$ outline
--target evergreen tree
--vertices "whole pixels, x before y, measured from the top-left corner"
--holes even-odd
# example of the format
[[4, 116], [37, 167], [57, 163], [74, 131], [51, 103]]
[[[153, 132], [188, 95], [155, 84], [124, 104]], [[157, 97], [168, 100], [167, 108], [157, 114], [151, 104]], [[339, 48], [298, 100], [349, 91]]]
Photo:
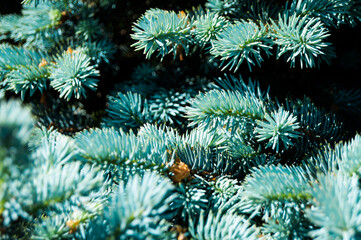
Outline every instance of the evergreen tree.
[[361, 57], [356, 34], [361, 16], [361, 0], [206, 0], [198, 6], [180, 1], [158, 2], [103, 0], [23, 0], [18, 9], [7, 5], [0, 16], [0, 239], [265, 239], [361, 239], [361, 138], [359, 134], [361, 114], [361, 87], [358, 82], [345, 80], [361, 70]]

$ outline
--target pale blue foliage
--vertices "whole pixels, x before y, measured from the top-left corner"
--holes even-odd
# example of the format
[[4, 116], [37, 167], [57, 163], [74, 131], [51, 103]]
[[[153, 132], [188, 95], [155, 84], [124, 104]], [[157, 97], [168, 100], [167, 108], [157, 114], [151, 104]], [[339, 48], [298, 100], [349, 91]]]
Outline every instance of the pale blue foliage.
[[187, 104], [190, 97], [187, 93], [176, 92], [172, 91], [161, 91], [153, 95], [149, 101], [150, 105], [149, 111], [151, 112], [152, 116], [156, 122], [161, 123], [167, 123], [171, 125], [176, 124], [174, 123], [181, 124], [182, 120], [179, 116], [183, 116], [185, 112], [185, 107]]
[[35, 164], [42, 165], [46, 169], [54, 165], [70, 163], [70, 162], [74, 161], [75, 151], [75, 145], [74, 140], [70, 137], [61, 134], [57, 131], [53, 129], [48, 130], [44, 128], [36, 128], [33, 132], [30, 140], [28, 143], [29, 147], [33, 150], [32, 156], [35, 160]]
[[180, 142], [179, 147], [184, 147], [181, 145], [188, 145], [194, 147], [198, 146], [202, 147], [206, 149], [219, 150], [223, 150], [225, 147], [227, 139], [219, 133], [206, 129], [198, 128], [196, 128], [189, 132], [186, 132], [182, 137], [181, 144]]
[[16, 41], [23, 41], [25, 46], [45, 50], [63, 37], [63, 29], [59, 28], [62, 8], [55, 4], [48, 2], [44, 2], [36, 6], [33, 4], [25, 5], [21, 11], [22, 15], [8, 15], [8, 17], [0, 20], [1, 22], [0, 27], [0, 31], [9, 34], [8, 38], [14, 39]]
[[113, 128], [104, 128], [102, 129], [92, 129], [84, 131], [76, 135], [75, 140], [77, 154], [77, 158], [85, 162], [95, 163], [101, 165], [113, 164], [119, 167], [136, 167], [140, 169], [162, 169], [165, 165], [168, 158], [166, 145], [154, 139], [148, 139], [140, 137], [139, 138], [132, 132], [126, 134], [121, 130], [117, 130]]
[[91, 62], [91, 59], [87, 55], [83, 53], [78, 52], [71, 53], [65, 52], [61, 55], [58, 55], [55, 60], [56, 64], [53, 64], [50, 70], [50, 85], [56, 90], [60, 92], [60, 97], [65, 98], [69, 101], [73, 96], [77, 99], [82, 97], [86, 97], [86, 91], [90, 90], [95, 91], [99, 80], [96, 78], [99, 76], [99, 72]]
[[222, 90], [212, 90], [205, 93], [201, 93], [195, 98], [191, 102], [191, 106], [187, 108], [186, 112], [187, 114], [187, 118], [192, 121], [191, 125], [199, 124], [202, 126], [206, 126], [211, 123], [211, 120], [217, 118], [221, 119], [225, 119], [230, 116], [234, 116], [240, 118], [245, 117], [253, 119], [263, 119], [265, 112], [265, 107], [264, 102], [259, 99], [249, 94], [244, 94], [238, 91]]
[[310, 192], [313, 196], [312, 201], [314, 207], [307, 209], [306, 214], [310, 221], [320, 228], [314, 230], [309, 234], [315, 239], [319, 240], [324, 239], [359, 239], [361, 236], [361, 193], [359, 187], [359, 178], [355, 176], [351, 177], [340, 173], [336, 174], [330, 174], [318, 177], [317, 183], [314, 183]]
[[29, 213], [24, 210], [22, 205], [13, 197], [14, 193], [17, 193], [22, 186], [20, 179], [28, 175], [27, 170], [31, 162], [29, 158], [30, 152], [26, 145], [31, 136], [34, 126], [34, 119], [27, 107], [23, 107], [19, 101], [11, 100], [7, 102], [3, 100], [0, 100], [0, 200], [0, 215], [2, 220], [0, 224], [4, 226], [9, 226], [14, 221], [21, 219], [31, 219]]
[[[1, 157], [0, 166], [1, 177], [0, 186], [0, 195], [2, 199], [0, 203], [1, 211], [1, 216], [5, 220], [1, 223], [7, 226], [12, 224], [17, 221], [31, 221], [35, 218], [43, 214], [50, 209], [63, 204], [67, 201], [79, 201], [84, 202], [85, 197], [89, 203], [91, 198], [98, 198], [93, 193], [98, 192], [103, 187], [105, 180], [100, 169], [89, 165], [80, 163], [74, 159], [74, 147], [72, 139], [53, 130], [39, 129], [34, 129], [33, 122], [33, 118], [27, 108], [21, 107], [19, 102], [9, 101], [0, 104], [0, 153]], [[39, 232], [40, 236], [44, 237], [45, 232], [50, 233], [46, 230], [53, 229], [55, 232], [57, 216], [41, 226]], [[4, 147], [8, 148], [2, 156]]]
[[190, 40], [190, 31], [191, 27], [188, 22], [189, 20], [187, 16], [184, 16], [180, 13], [178, 14], [173, 11], [168, 11], [157, 9], [150, 9], [135, 23], [132, 29], [135, 33], [130, 36], [137, 42], [132, 45], [137, 50], [143, 50], [144, 54], [146, 54], [146, 58], [150, 58], [155, 52], [159, 52], [158, 54], [162, 60], [166, 54], [173, 53], [176, 58], [178, 46], [182, 46], [186, 54], [188, 53], [188, 44]]
[[50, 216], [46, 216], [42, 217], [40, 221], [36, 224], [35, 225], [34, 230], [32, 234], [32, 238], [35, 239], [64, 239], [69, 238], [72, 236], [69, 232], [70, 229], [66, 227], [67, 216], [63, 215], [65, 214], [52, 213]]
[[102, 63], [103, 62], [110, 64], [110, 62], [113, 58], [115, 53], [116, 53], [116, 46], [112, 42], [107, 39], [102, 39], [104, 40], [92, 41], [87, 41], [82, 43], [82, 47], [76, 49], [83, 52], [90, 57], [92, 61], [98, 64]]
[[271, 239], [278, 240], [289, 240], [287, 239], [299, 240], [308, 239], [310, 230], [315, 229], [306, 218], [303, 213], [306, 207], [303, 203], [299, 205], [294, 205], [290, 207], [280, 208], [276, 214], [269, 218], [266, 222], [262, 227], [262, 233], [270, 233], [272, 237]]
[[135, 135], [133, 134], [126, 135], [123, 131], [112, 128], [106, 128], [102, 129], [92, 129], [84, 131], [78, 134], [75, 138], [78, 151], [79, 159], [92, 162], [101, 163], [109, 162], [119, 164], [129, 161], [132, 159], [136, 159], [141, 153], [137, 151], [141, 149]]
[[[93, 128], [89, 124], [80, 132], [73, 131], [71, 136], [67, 136], [52, 128], [37, 128], [29, 109], [14, 101], [4, 101], [12, 92], [32, 102], [42, 95], [40, 105], [47, 105], [49, 87], [58, 92], [60, 97], [67, 100], [65, 105], [89, 97], [89, 91], [97, 91], [100, 73], [98, 67], [105, 71], [116, 70], [105, 77], [121, 74], [115, 66], [131, 53], [126, 47], [113, 44], [109, 39], [117, 36], [107, 32], [113, 25], [102, 24], [106, 16], [97, 17], [118, 5], [117, 0], [57, 0], [25, 0], [21, 15], [1, 16], [0, 27], [0, 52], [0, 231], [3, 239], [182, 239], [279, 239], [361, 239], [360, 171], [361, 167], [361, 138], [358, 134], [349, 142], [338, 142], [349, 134], [334, 114], [329, 114], [306, 99], [280, 103], [271, 99], [268, 91], [262, 91], [257, 82], [250, 81], [247, 85], [241, 77], [225, 76], [210, 84], [208, 77], [190, 76], [188, 72], [182, 72], [182, 66], [198, 58], [200, 62], [227, 70], [241, 71], [246, 62], [250, 71], [275, 52], [277, 58], [284, 56], [291, 67], [315, 67], [331, 61], [336, 53], [328, 40], [333, 29], [345, 24], [353, 26], [361, 19], [361, 2], [357, 0], [261, 0], [207, 0], [205, 12], [201, 7], [179, 12], [157, 9], [147, 10], [133, 25], [131, 38], [135, 41], [132, 46], [144, 53], [147, 59], [157, 54], [162, 60], [173, 55], [169, 63], [180, 67], [171, 72], [166, 63], [158, 65], [144, 64], [136, 67], [131, 79], [125, 79], [107, 100], [107, 110], [94, 113], [102, 119], [102, 128]], [[341, 110], [359, 114], [359, 90], [344, 91], [334, 95]], [[159, 88], [158, 83], [170, 80], [175, 84], [171, 89]], [[118, 48], [121, 61], [111, 62]], [[69, 112], [82, 115], [75, 107], [71, 105]], [[186, 176], [177, 182], [174, 177], [180, 173]], [[180, 163], [185, 168], [174, 171], [176, 163]], [[167, 78], [170, 71], [174, 79]]]
[[227, 210], [227, 204], [237, 193], [241, 188], [240, 184], [236, 179], [232, 179], [226, 176], [223, 176], [219, 178], [214, 182], [210, 182], [210, 189], [214, 191], [213, 192], [210, 198], [211, 205], [214, 212], [216, 212], [222, 210]]
[[255, 226], [250, 224], [244, 217], [230, 214], [222, 214], [219, 212], [215, 215], [211, 211], [206, 218], [203, 211], [200, 216], [199, 221], [196, 226], [193, 221], [190, 221], [190, 228], [189, 230], [193, 239], [201, 240], [232, 239], [240, 239], [247, 240], [256, 239], [259, 233], [259, 229]]
[[7, 77], [8, 85], [7, 89], [15, 92], [16, 94], [20, 92], [21, 94], [21, 98], [24, 99], [26, 92], [29, 92], [29, 96], [32, 96], [37, 89], [41, 92], [47, 88], [47, 82], [49, 75], [48, 70], [44, 67], [39, 68], [38, 66], [32, 66], [21, 66], [16, 70], [10, 72]]
[[208, 211], [208, 206], [209, 202], [206, 188], [199, 179], [194, 179], [193, 181], [184, 184], [180, 183], [176, 189], [178, 194], [178, 198], [174, 202], [172, 205], [173, 209], [177, 210], [179, 216], [183, 221], [187, 221], [190, 218], [198, 218], [202, 211]]
[[311, 18], [308, 16], [299, 16], [295, 14], [291, 15], [287, 13], [283, 15], [280, 15], [277, 22], [271, 20], [273, 33], [271, 34], [274, 39], [274, 43], [278, 46], [278, 50], [277, 57], [284, 55], [292, 68], [299, 64], [301, 68], [306, 67], [313, 67], [318, 66], [321, 61], [325, 61], [329, 63], [331, 59], [336, 56], [330, 43], [324, 40], [330, 35], [328, 30], [324, 27], [322, 22], [317, 18]]
[[296, 167], [291, 167], [275, 166], [271, 165], [257, 168], [253, 170], [251, 174], [247, 176], [245, 180], [243, 197], [248, 201], [248, 211], [252, 212], [252, 208], [256, 212], [260, 211], [263, 206], [265, 214], [262, 218], [267, 219], [270, 215], [274, 215], [278, 210], [278, 208], [284, 208], [284, 205], [308, 201], [307, 200], [311, 197], [306, 191], [309, 185], [307, 177], [304, 173], [302, 168]]
[[225, 18], [221, 16], [216, 12], [207, 12], [207, 13], [200, 16], [193, 22], [194, 29], [192, 30], [195, 37], [195, 40], [198, 41], [201, 46], [205, 46], [205, 45], [210, 43], [210, 41], [218, 38], [221, 33], [222, 30], [227, 26], [228, 22]]
[[341, 171], [346, 174], [352, 175], [361, 173], [361, 137], [360, 135], [356, 135], [350, 142], [344, 144], [340, 144], [340, 146], [336, 148], [339, 152], [339, 156], [338, 163], [340, 170]]
[[109, 105], [106, 111], [108, 112], [108, 119], [106, 119], [105, 124], [108, 125], [122, 128], [125, 130], [138, 128], [147, 121], [149, 121], [150, 115], [149, 110], [150, 112], [148, 101], [141, 96], [140, 94], [128, 92], [129, 93], [125, 94], [119, 92], [116, 96], [109, 96]]
[[93, 218], [102, 213], [106, 198], [103, 196], [107, 196], [107, 192], [103, 192], [104, 195], [99, 197], [99, 195], [94, 194], [78, 199], [73, 198], [67, 201], [57, 205], [47, 211], [47, 215], [42, 216], [35, 220], [31, 237], [34, 239], [87, 239], [86, 232], [89, 231], [89, 226]]
[[258, 81], [253, 81], [249, 78], [248, 84], [243, 80], [242, 75], [237, 76], [224, 74], [226, 75], [216, 78], [215, 80], [220, 87], [221, 89], [234, 91], [238, 91], [247, 95], [251, 95], [253, 97], [261, 99], [261, 100], [266, 102], [270, 100], [269, 93], [269, 88], [266, 90], [262, 90], [259, 85]]
[[147, 123], [147, 124], [143, 125], [138, 132], [138, 137], [143, 138], [146, 140], [154, 140], [167, 146], [169, 149], [173, 149], [178, 145], [182, 143], [182, 138], [180, 134], [179, 134], [177, 130], [171, 127], [161, 126], [155, 126], [157, 125]]
[[257, 25], [256, 23], [249, 21], [242, 20], [226, 27], [219, 35], [216, 40], [211, 40], [212, 47], [209, 53], [215, 57], [219, 57], [222, 62], [223, 70], [227, 68], [236, 71], [243, 61], [246, 61], [250, 70], [256, 63], [259, 67], [263, 59], [262, 54], [271, 55], [270, 51], [272, 43], [268, 37], [266, 30], [268, 29], [263, 24]]
[[[299, 137], [300, 133], [296, 131], [300, 128], [300, 127], [296, 117], [291, 114], [293, 113], [286, 111], [282, 108], [278, 109], [280, 110], [265, 115], [265, 121], [259, 120], [257, 122], [257, 127], [254, 129], [257, 134], [258, 141], [263, 141], [268, 140], [266, 147], [271, 147], [277, 152], [279, 152], [281, 148], [286, 149], [293, 144], [292, 139]], [[280, 148], [281, 142], [283, 147]]]
[[109, 201], [109, 205], [104, 209], [104, 217], [109, 227], [107, 235], [120, 239], [173, 239], [172, 233], [167, 231], [171, 225], [167, 220], [174, 216], [174, 212], [171, 209], [171, 203], [178, 196], [173, 192], [174, 188], [168, 179], [162, 177], [155, 173], [145, 173], [143, 177], [134, 176], [126, 183], [121, 182], [112, 195]]
[[317, 175], [321, 173], [326, 175], [327, 174], [338, 172], [351, 176], [355, 174], [360, 174], [361, 170], [361, 139], [360, 135], [356, 135], [349, 142], [337, 144], [334, 148], [327, 147], [323, 149], [315, 156], [310, 158], [304, 165], [305, 168], [313, 178], [317, 178]]
[[28, 50], [23, 48], [13, 47], [9, 45], [4, 44], [0, 46], [0, 79], [4, 81], [0, 85], [3, 85], [4, 89], [13, 91], [16, 93], [21, 93], [21, 97], [24, 99], [26, 93], [28, 92], [31, 97], [37, 89], [41, 92], [47, 88], [47, 82], [49, 75], [48, 69], [46, 66], [42, 67], [39, 67], [39, 64], [43, 63], [50, 61], [50, 57], [45, 53], [38, 51], [32, 50]]
[[26, 184], [24, 184], [22, 191], [16, 194], [19, 199], [25, 207], [27, 209], [40, 209], [48, 207], [52, 205], [69, 199], [73, 196], [85, 196], [89, 194], [93, 191], [101, 188], [104, 180], [103, 175], [99, 170], [99, 168], [95, 168], [88, 165], [82, 167], [80, 162], [73, 162], [63, 165], [56, 165], [49, 168], [45, 169], [40, 166], [34, 171], [31, 177]]
[[239, 6], [239, 0], [208, 0], [205, 5], [205, 7], [211, 11], [222, 14], [223, 15], [229, 15], [237, 13]]
[[11, 142], [12, 139], [16, 138], [22, 144], [26, 144], [30, 138], [32, 130], [35, 124], [33, 116], [31, 114], [30, 109], [21, 105], [21, 102], [15, 100], [11, 100], [7, 102], [0, 100], [0, 113], [1, 111], [0, 118], [0, 139], [1, 143], [10, 148], [11, 144], [6, 144], [7, 141]]

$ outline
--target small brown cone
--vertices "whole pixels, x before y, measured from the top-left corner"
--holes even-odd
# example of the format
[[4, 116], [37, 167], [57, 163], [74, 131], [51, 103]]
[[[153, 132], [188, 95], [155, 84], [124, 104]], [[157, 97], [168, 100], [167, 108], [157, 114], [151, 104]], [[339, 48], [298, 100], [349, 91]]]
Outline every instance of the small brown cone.
[[177, 159], [174, 164], [170, 167], [170, 172], [169, 176], [174, 183], [178, 183], [182, 181], [183, 179], [187, 178], [190, 174], [190, 170], [187, 164], [186, 164], [178, 159]]

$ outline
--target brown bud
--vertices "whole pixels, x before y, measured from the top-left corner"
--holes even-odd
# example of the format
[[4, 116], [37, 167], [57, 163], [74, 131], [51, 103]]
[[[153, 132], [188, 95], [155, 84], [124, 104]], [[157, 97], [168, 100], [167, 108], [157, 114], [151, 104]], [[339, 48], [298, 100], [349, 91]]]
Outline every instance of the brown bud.
[[77, 228], [80, 222], [80, 220], [68, 220], [66, 223], [66, 225], [70, 228], [69, 233], [71, 234], [77, 231]]
[[183, 179], [187, 178], [190, 174], [190, 169], [189, 169], [187, 164], [184, 163], [179, 160], [175, 160], [177, 161], [170, 167], [170, 177], [174, 183], [178, 183], [182, 181]]
[[75, 51], [70, 47], [69, 46], [66, 52], [67, 54], [71, 54]]
[[177, 240], [185, 240], [188, 238], [185, 235], [185, 234], [187, 231], [187, 229], [182, 227], [183, 226], [177, 225], [176, 225], [172, 227], [171, 231], [174, 231], [178, 233]]
[[49, 63], [43, 58], [41, 62], [39, 63], [38, 67], [41, 68], [47, 65]]

